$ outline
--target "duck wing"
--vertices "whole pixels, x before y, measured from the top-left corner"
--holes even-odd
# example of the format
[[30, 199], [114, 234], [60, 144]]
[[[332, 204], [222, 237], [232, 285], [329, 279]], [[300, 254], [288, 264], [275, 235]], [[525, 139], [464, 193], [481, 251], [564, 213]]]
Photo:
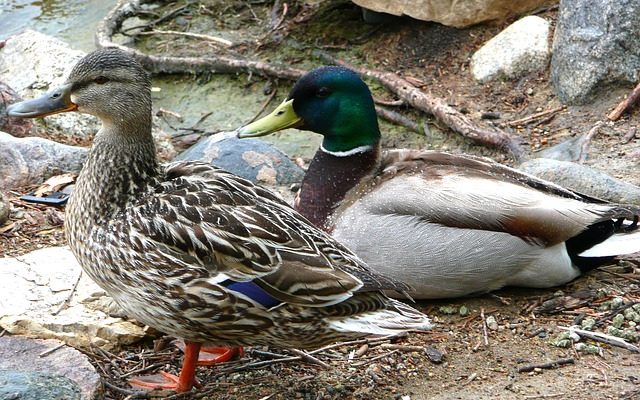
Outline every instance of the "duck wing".
[[155, 192], [139, 200], [138, 204], [127, 211], [127, 233], [142, 248], [178, 260], [180, 265], [187, 265], [190, 271], [212, 279], [217, 283], [252, 282], [278, 300], [296, 305], [325, 306], [341, 302], [351, 297], [355, 292], [387, 289], [406, 290], [405, 286], [371, 272], [361, 260], [329, 236], [314, 227], [275, 194], [244, 179], [204, 163], [183, 162], [172, 164], [166, 168], [164, 180], [155, 187]]
[[362, 195], [357, 200], [347, 201], [334, 214], [339, 215], [349, 207], [362, 207], [363, 212], [379, 215], [407, 215], [419, 217], [423, 221], [456, 228], [505, 232], [532, 242], [547, 246], [563, 242], [579, 234], [593, 224], [619, 218], [633, 218], [640, 214], [638, 207], [598, 202], [554, 184], [482, 157], [456, 155], [433, 151], [398, 150], [386, 152], [379, 173], [352, 190]]

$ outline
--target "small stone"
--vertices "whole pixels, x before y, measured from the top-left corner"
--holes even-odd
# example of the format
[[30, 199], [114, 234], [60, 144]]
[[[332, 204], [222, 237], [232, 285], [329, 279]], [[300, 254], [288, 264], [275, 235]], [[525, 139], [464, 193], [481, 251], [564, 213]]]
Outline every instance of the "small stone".
[[602, 355], [602, 350], [599, 346], [585, 343], [576, 343], [575, 345], [575, 349], [580, 352], [587, 354], [591, 354]]
[[489, 41], [472, 56], [471, 69], [474, 79], [480, 82], [486, 82], [498, 78], [517, 78], [543, 69], [547, 66], [550, 56], [549, 33], [550, 23], [541, 17], [535, 16], [527, 16], [515, 22]]
[[640, 313], [639, 313], [632, 308], [629, 308], [624, 311], [624, 316], [626, 320], [631, 321], [635, 323], [640, 323]]
[[452, 315], [458, 313], [458, 308], [454, 306], [450, 305], [447, 305], [439, 307], [438, 311], [442, 314], [448, 315]]
[[443, 353], [437, 349], [431, 346], [427, 346], [423, 349], [428, 359], [432, 362], [436, 364], [438, 364], [442, 362], [444, 357]]
[[469, 315], [470, 311], [465, 305], [462, 305], [459, 309], [459, 315], [461, 316], [465, 316]]
[[555, 339], [550, 342], [553, 346], [565, 348], [570, 347], [573, 343], [570, 332], [568, 331], [563, 331], [557, 335]]
[[582, 329], [587, 330], [593, 330], [594, 326], [595, 328], [596, 321], [594, 318], [588, 317], [587, 317], [580, 324]]
[[623, 336], [623, 332], [621, 329], [617, 328], [614, 326], [608, 326], [607, 329], [607, 334], [618, 337], [622, 337]]
[[611, 302], [611, 309], [614, 310], [623, 306], [624, 304], [624, 299], [621, 297], [614, 297]]
[[486, 318], [486, 322], [487, 328], [493, 331], [496, 331], [498, 328], [498, 324], [494, 316], [491, 315]]

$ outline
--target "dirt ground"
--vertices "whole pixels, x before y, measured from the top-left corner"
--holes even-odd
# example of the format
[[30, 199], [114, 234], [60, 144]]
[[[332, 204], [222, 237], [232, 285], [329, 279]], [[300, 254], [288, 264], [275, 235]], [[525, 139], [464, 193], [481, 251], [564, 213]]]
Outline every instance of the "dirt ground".
[[[562, 330], [558, 329], [591, 316], [601, 323], [595, 329], [605, 333], [616, 313], [605, 308], [617, 296], [627, 305], [640, 301], [640, 261], [631, 258], [591, 273], [563, 287], [545, 290], [509, 289], [481, 297], [417, 303], [417, 307], [433, 316], [436, 328], [431, 332], [414, 334], [398, 340], [372, 343], [365, 348], [362, 342], [329, 349], [314, 355], [330, 368], [301, 360], [256, 364], [292, 354], [279, 349], [252, 349], [243, 359], [217, 367], [200, 367], [198, 376], [203, 387], [198, 394], [171, 398], [240, 399], [495, 399], [625, 399], [640, 398], [640, 354], [600, 343], [600, 355], [577, 352], [574, 344], [564, 349], [550, 344]], [[610, 90], [591, 105], [565, 108], [548, 116], [511, 129], [507, 123], [561, 105], [551, 92], [548, 71], [519, 79], [480, 85], [472, 80], [468, 63], [474, 51], [514, 20], [460, 30], [404, 18], [391, 21], [381, 26], [363, 24], [359, 9], [348, 1], [322, 2], [312, 6], [291, 1], [286, 15], [281, 19], [282, 5], [273, 8], [273, 2], [211, 1], [191, 4], [190, 12], [163, 22], [157, 28], [209, 33], [226, 32], [227, 37], [248, 42], [229, 51], [235, 55], [282, 62], [306, 68], [322, 64], [312, 54], [319, 48], [358, 65], [394, 72], [424, 84], [422, 88], [468, 114], [479, 124], [494, 124], [520, 136], [529, 155], [587, 132], [630, 91], [631, 87]], [[60, 210], [26, 204], [16, 200], [19, 191], [12, 193], [14, 210], [8, 224], [0, 228], [0, 251], [13, 256], [44, 245], [60, 245], [63, 241]], [[94, 350], [88, 352], [107, 381], [106, 399], [139, 398], [139, 393], [128, 391], [124, 377], [128, 372], [177, 371], [180, 359], [173, 345], [153, 354], [151, 342], [112, 355]], [[629, 182], [640, 185], [637, 167], [640, 162], [640, 140], [637, 135], [624, 142], [621, 138], [637, 126], [637, 112], [616, 123], [605, 125], [594, 138], [587, 163]], [[392, 133], [384, 137], [385, 147], [427, 147], [485, 155], [513, 165], [514, 160], [507, 154], [465, 141], [430, 117], [400, 105], [395, 111], [432, 127], [426, 136], [401, 128], [382, 125]], [[137, 44], [142, 50], [169, 49], [184, 55], [196, 51], [192, 44], [182, 39], [151, 38]], [[570, 358], [572, 362], [557, 368], [518, 372], [518, 368]], [[395, 100], [388, 93], [373, 84], [376, 98]], [[153, 11], [159, 16], [176, 7], [176, 2]], [[542, 11], [539, 15], [555, 22], [555, 9]], [[499, 328], [488, 329], [485, 320], [494, 316]], [[495, 112], [499, 119], [481, 120], [481, 113]], [[460, 306], [467, 307], [469, 314], [460, 316]], [[291, 82], [279, 81], [280, 87], [289, 87]]]

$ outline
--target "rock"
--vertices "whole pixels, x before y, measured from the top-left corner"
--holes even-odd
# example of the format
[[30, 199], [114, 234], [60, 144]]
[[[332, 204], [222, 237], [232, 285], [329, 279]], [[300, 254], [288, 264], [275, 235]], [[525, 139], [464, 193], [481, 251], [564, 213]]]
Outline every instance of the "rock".
[[640, 205], [640, 187], [625, 182], [614, 178], [602, 172], [581, 164], [564, 161], [553, 160], [544, 158], [538, 158], [526, 162], [520, 165], [521, 170], [564, 187], [589, 196], [612, 202], [619, 203]]
[[21, 372], [0, 370], [0, 399], [7, 400], [35, 400], [52, 399], [81, 400], [80, 390], [74, 382], [67, 378], [45, 372]]
[[83, 273], [68, 306], [57, 313], [61, 305], [68, 297], [81, 272], [81, 268], [70, 250], [64, 246], [37, 250], [20, 257], [12, 258], [0, 258], [0, 327], [12, 334], [28, 335], [33, 337], [58, 339], [72, 346], [88, 348], [91, 343], [106, 348], [114, 348], [133, 343], [145, 337], [145, 329], [136, 323], [109, 315], [110, 310], [99, 307], [100, 304], [111, 304], [103, 290]]
[[554, 90], [561, 101], [566, 104], [584, 104], [593, 100], [597, 95], [606, 91], [612, 86], [628, 83], [635, 83], [639, 79], [640, 59], [640, 2], [633, 0], [561, 0], [553, 46], [553, 54], [551, 62], [551, 79]]
[[502, 20], [513, 15], [520, 15], [544, 5], [555, 3], [555, 0], [523, 0], [519, 1], [503, 0], [468, 0], [464, 1], [448, 0], [416, 0], [412, 1], [402, 0], [352, 0], [355, 4], [373, 11], [386, 13], [398, 16], [406, 15], [419, 20], [439, 22], [440, 24], [462, 28], [485, 21], [494, 20]]
[[494, 316], [490, 315], [491, 316], [486, 317], [486, 324], [488, 329], [494, 331], [498, 330], [498, 324]]
[[475, 80], [484, 82], [498, 78], [518, 78], [533, 72], [543, 70], [547, 66], [550, 55], [549, 37], [550, 23], [544, 19], [536, 16], [527, 16], [515, 22], [490, 40], [473, 55], [471, 62], [471, 70]]
[[552, 159], [562, 161], [571, 161], [575, 162], [588, 157], [589, 142], [588, 133], [573, 137], [536, 153], [536, 157], [539, 158]]
[[[16, 90], [23, 98], [28, 99], [40, 96], [47, 91], [55, 88], [64, 83], [73, 66], [87, 53], [71, 49], [69, 45], [57, 39], [32, 30], [26, 30], [24, 33], [11, 37], [0, 51], [0, 79]], [[69, 112], [50, 116], [46, 118], [46, 125], [42, 126], [42, 120], [37, 120], [40, 130], [61, 132], [75, 142], [85, 142], [97, 132], [100, 126], [98, 119], [90, 115], [74, 112]], [[176, 154], [168, 134], [159, 129], [154, 122], [153, 134], [160, 155], [164, 160], [172, 157]]]
[[33, 121], [26, 119], [10, 118], [6, 113], [6, 107], [10, 104], [20, 101], [21, 99], [15, 91], [5, 83], [0, 81], [0, 131], [6, 132], [17, 137], [24, 137], [32, 131], [33, 125]]
[[16, 138], [4, 132], [0, 132], [0, 189], [7, 189], [27, 186], [40, 183], [52, 176], [64, 173], [75, 173], [79, 172], [87, 156], [87, 148], [69, 146], [45, 139], [33, 137], [23, 138]]
[[178, 160], [197, 160], [207, 162], [259, 184], [278, 185], [286, 185], [301, 181], [304, 175], [304, 171], [279, 150], [267, 142], [256, 139], [236, 139], [234, 131], [204, 138], [176, 158]]
[[[100, 397], [102, 390], [101, 379], [86, 355], [68, 346], [58, 347], [63, 343], [57, 340], [50, 340], [34, 339], [18, 336], [8, 336], [0, 339], [0, 399], [5, 399], [3, 393], [15, 393], [15, 387], [22, 387], [20, 399], [69, 399], [76, 398], [84, 400], [89, 400]], [[35, 390], [40, 386], [39, 382], [49, 382], [51, 387], [55, 390], [66, 390], [57, 396], [46, 396]], [[21, 385], [25, 382], [31, 382], [31, 385]], [[12, 383], [3, 384], [8, 381]]]
[[9, 217], [11, 207], [9, 202], [2, 192], [0, 190], [0, 226], [3, 226], [7, 221]]

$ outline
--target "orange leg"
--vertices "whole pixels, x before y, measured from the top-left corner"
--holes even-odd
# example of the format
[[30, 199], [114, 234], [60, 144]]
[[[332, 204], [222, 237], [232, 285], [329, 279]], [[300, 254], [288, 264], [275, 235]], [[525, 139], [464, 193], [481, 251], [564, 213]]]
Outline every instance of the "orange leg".
[[199, 354], [198, 358], [197, 365], [202, 366], [209, 366], [220, 363], [228, 361], [236, 357], [242, 357], [244, 354], [244, 349], [241, 347], [232, 347], [228, 348], [222, 347], [202, 347]]
[[130, 379], [129, 384], [134, 387], [144, 389], [157, 389], [174, 390], [177, 392], [186, 392], [191, 390], [196, 383], [195, 374], [195, 370], [201, 345], [201, 343], [189, 342], [185, 342], [184, 357], [183, 363], [179, 377], [162, 371], [159, 375], [143, 376]]
[[[202, 366], [209, 366], [228, 361], [236, 357], [241, 357], [244, 355], [244, 351], [242, 347], [221, 347], [205, 346], [200, 349], [200, 352], [198, 358], [197, 365]], [[184, 352], [186, 352], [186, 343], [178, 340], [173, 343]]]

